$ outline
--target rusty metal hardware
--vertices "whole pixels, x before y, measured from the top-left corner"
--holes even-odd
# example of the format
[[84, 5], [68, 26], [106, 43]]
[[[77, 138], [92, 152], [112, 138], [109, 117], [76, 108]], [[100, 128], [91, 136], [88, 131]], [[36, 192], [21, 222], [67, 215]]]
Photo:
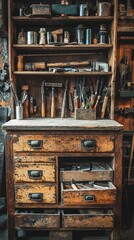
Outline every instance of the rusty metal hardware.
[[28, 142], [27, 142], [29, 146], [33, 148], [34, 149], [38, 149], [42, 148], [43, 144], [43, 141], [41, 140], [28, 140]]
[[43, 193], [29, 193], [29, 196], [30, 200], [37, 201], [42, 201], [43, 199]]
[[84, 200], [90, 202], [95, 201], [95, 196], [93, 195], [84, 195]]
[[30, 179], [41, 179], [43, 175], [43, 171], [41, 170], [28, 170], [28, 175]]
[[96, 146], [96, 140], [94, 139], [90, 139], [92, 140], [82, 140], [81, 143], [82, 143], [82, 147], [86, 148], [87, 149], [94, 149]]

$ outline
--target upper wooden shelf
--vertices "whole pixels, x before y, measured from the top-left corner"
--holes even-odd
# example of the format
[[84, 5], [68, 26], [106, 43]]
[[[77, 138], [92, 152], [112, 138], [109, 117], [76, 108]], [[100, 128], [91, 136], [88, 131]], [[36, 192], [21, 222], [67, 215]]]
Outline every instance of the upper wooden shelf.
[[52, 50], [57, 51], [61, 50], [66, 51], [66, 50], [68, 51], [72, 50], [70, 51], [79, 50], [103, 50], [103, 49], [105, 50], [113, 47], [113, 45], [111, 44], [88, 44], [90, 45], [82, 44], [83, 45], [75, 44], [59, 45], [51, 45], [45, 44], [47, 45], [42, 45], [36, 44], [38, 45], [33, 44], [35, 45], [31, 45], [25, 44], [26, 45], [13, 44], [13, 47], [17, 50], [30, 50], [34, 51], [43, 50], [47, 50], [45, 51], [50, 50], [48, 51]]
[[63, 17], [59, 16], [55, 17], [31, 17], [21, 16], [23, 17], [17, 16], [13, 16], [12, 19], [17, 23], [20, 25], [24, 25], [24, 23], [27, 23], [31, 25], [39, 23], [50, 25], [59, 25], [63, 24], [70, 23], [70, 21], [75, 21], [75, 23], [79, 23], [86, 22], [86, 24], [88, 23], [87, 21], [93, 22], [97, 22], [99, 24], [101, 22], [105, 22], [105, 21], [109, 22], [113, 20], [113, 16], [104, 17], [96, 16], [81, 16], [83, 17], [77, 16], [67, 16]]

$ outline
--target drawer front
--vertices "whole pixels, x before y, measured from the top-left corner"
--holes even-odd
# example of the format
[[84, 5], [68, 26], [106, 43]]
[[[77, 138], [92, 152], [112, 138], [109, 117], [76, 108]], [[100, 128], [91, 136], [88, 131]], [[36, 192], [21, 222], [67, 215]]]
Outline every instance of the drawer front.
[[110, 185], [108, 189], [103, 189], [99, 188], [88, 190], [90, 189], [76, 189], [78, 190], [70, 189], [64, 189], [64, 184], [61, 183], [61, 192], [62, 204], [67, 205], [84, 205], [101, 204], [110, 204], [114, 205], [116, 200], [116, 189], [112, 183], [110, 183]]
[[42, 203], [49, 204], [55, 204], [56, 202], [56, 189], [55, 185], [49, 184], [16, 184], [15, 187], [15, 200], [16, 204], [26, 203], [31, 204], [36, 203], [40, 204]]
[[101, 135], [80, 135], [74, 136], [66, 135], [46, 135], [48, 136], [40, 135], [15, 135], [13, 139], [13, 148], [14, 152], [28, 151], [32, 152], [33, 151], [56, 152], [113, 152], [114, 150], [114, 138], [113, 136]]
[[43, 154], [39, 153], [40, 154], [34, 153], [34, 155], [30, 155], [33, 153], [30, 154], [26, 153], [25, 152], [23, 156], [21, 153], [21, 155], [18, 153], [14, 153], [13, 158], [14, 158], [14, 162], [17, 163], [42, 163], [47, 162], [49, 163], [54, 162], [56, 161], [56, 157], [52, 155], [48, 156], [50, 155], [47, 156]]
[[68, 213], [64, 211], [62, 211], [62, 226], [65, 228], [73, 228], [77, 229], [84, 228], [92, 229], [96, 228], [111, 229], [114, 227], [114, 214], [110, 210], [105, 213], [101, 213], [104, 211], [98, 210], [97, 209], [93, 211], [96, 213], [91, 213], [89, 212], [93, 210], [82, 210], [81, 209], [82, 213], [76, 213], [78, 214], [72, 213]]
[[24, 214], [15, 214], [15, 226], [16, 228], [20, 228], [43, 229], [52, 229], [59, 228], [60, 226], [60, 214], [58, 211], [57, 214], [45, 214], [41, 213], [31, 214], [32, 213]]
[[112, 181], [113, 175], [113, 170], [104, 170], [106, 171], [101, 170], [99, 171], [93, 170], [89, 171], [61, 171], [61, 182], [71, 182], [73, 178], [75, 182], [80, 181], [97, 181], [95, 180], [100, 181]]
[[22, 163], [17, 163], [19, 164], [15, 164], [14, 175], [15, 182], [55, 182], [55, 164], [53, 163], [46, 163], [42, 164], [40, 163], [36, 164], [32, 163], [28, 164]]

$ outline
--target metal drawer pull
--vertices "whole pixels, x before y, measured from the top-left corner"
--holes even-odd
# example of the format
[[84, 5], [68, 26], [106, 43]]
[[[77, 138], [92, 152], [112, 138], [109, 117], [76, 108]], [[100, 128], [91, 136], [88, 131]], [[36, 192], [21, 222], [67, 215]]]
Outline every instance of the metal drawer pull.
[[82, 144], [84, 148], [92, 149], [96, 147], [96, 140], [94, 139], [90, 139], [92, 140], [82, 140]]
[[85, 201], [90, 201], [88, 202], [92, 201], [95, 201], [95, 196], [93, 195], [85, 195], [84, 197]]
[[41, 178], [43, 175], [43, 171], [41, 170], [28, 170], [28, 174], [29, 178], [36, 179], [41, 179]]
[[43, 140], [28, 140], [28, 145], [33, 148], [35, 149], [39, 149], [42, 148], [43, 144]]
[[43, 194], [41, 193], [29, 193], [29, 196], [30, 200], [37, 201], [42, 201], [43, 199]]

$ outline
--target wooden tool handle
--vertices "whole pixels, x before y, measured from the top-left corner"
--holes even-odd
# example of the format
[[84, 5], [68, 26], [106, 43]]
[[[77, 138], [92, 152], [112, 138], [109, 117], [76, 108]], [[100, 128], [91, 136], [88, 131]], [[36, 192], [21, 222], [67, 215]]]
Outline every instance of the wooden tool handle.
[[104, 99], [101, 112], [101, 119], [103, 119], [105, 115], [106, 110], [108, 102], [108, 96], [105, 96]]
[[52, 63], [47, 63], [47, 67], [67, 67], [82, 66], [86, 66], [90, 65], [90, 62], [88, 61], [84, 61], [82, 62], [66, 62]]
[[54, 118], [55, 116], [55, 98], [56, 97], [52, 96], [51, 105], [51, 118]]
[[41, 108], [41, 117], [44, 118], [45, 118], [45, 102], [43, 98]]

